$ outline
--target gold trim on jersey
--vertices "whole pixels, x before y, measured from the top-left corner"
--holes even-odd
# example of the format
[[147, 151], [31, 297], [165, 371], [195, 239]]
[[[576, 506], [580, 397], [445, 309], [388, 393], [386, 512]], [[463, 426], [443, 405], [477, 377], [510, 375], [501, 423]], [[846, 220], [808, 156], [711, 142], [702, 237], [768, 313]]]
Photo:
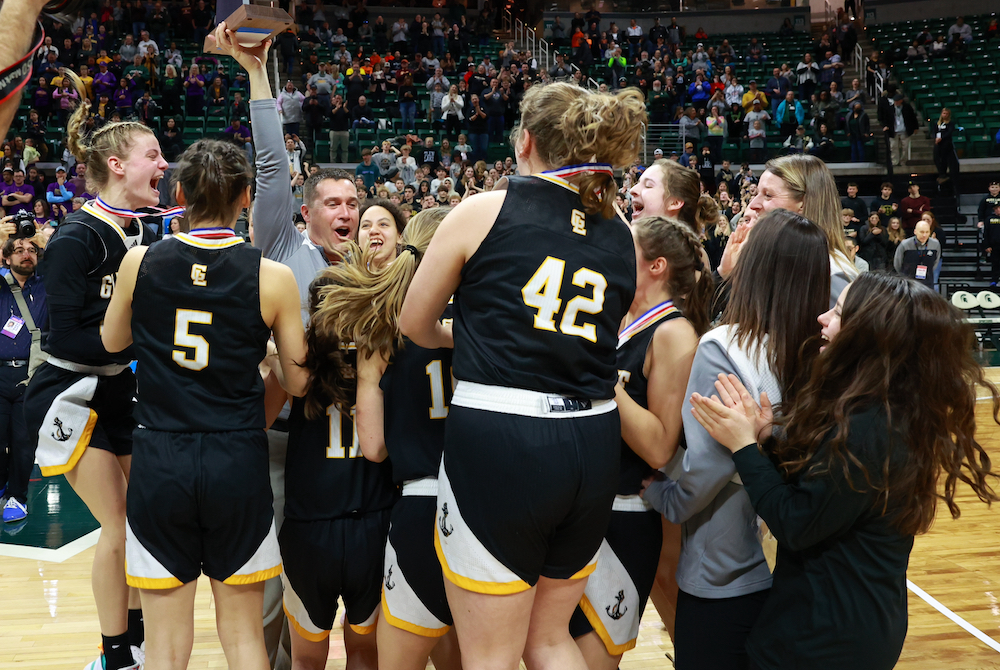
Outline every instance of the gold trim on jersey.
[[[628, 338], [618, 344], [618, 349], [635, 336], [650, 328], [662, 323], [666, 318], [678, 313], [684, 316], [676, 305], [672, 305], [670, 309], [665, 311], [656, 318], [644, 324], [639, 328], [627, 334]], [[623, 328], [619, 336], [626, 331], [628, 327], [632, 325], [633, 322]]]
[[448, 564], [441, 545], [437, 524], [435, 524], [434, 546], [445, 577], [454, 584], [468, 591], [492, 595], [506, 595], [523, 592], [532, 588], [528, 583], [520, 579], [504, 583], [481, 581], [464, 576], [452, 571]]
[[176, 588], [184, 584], [174, 576], [160, 578], [142, 577], [129, 574], [127, 558], [125, 562], [126, 578], [127, 585], [131, 587], [150, 590], [162, 590]]
[[258, 571], [248, 574], [234, 574], [223, 581], [224, 584], [231, 585], [247, 585], [262, 582], [280, 575], [282, 571], [282, 565], [280, 562], [278, 565], [268, 569]]
[[305, 639], [312, 642], [320, 642], [329, 637], [330, 631], [326, 630], [319, 633], [314, 633], [307, 630], [300, 625], [295, 618], [289, 611], [283, 601], [282, 606], [283, 610], [288, 620], [296, 632]]
[[590, 576], [596, 569], [597, 565], [596, 554], [595, 556], [595, 560], [570, 577], [569, 579], [572, 580], [582, 579]]
[[385, 589], [383, 586], [381, 603], [383, 615], [388, 623], [395, 627], [422, 637], [433, 638], [443, 637], [451, 628], [451, 626], [446, 625], [441, 628], [429, 628], [417, 625], [393, 616], [390, 611], [385, 596]]
[[375, 632], [378, 624], [373, 624], [369, 626], [361, 626], [353, 624], [349, 624], [349, 626], [354, 633], [361, 635], [366, 635], [371, 634]]
[[[82, 206], [81, 210], [85, 211], [89, 214], [101, 220], [111, 226], [114, 231], [120, 236], [123, 242], [126, 242], [129, 236], [125, 232], [121, 225], [106, 215], [95, 208], [92, 204], [93, 201], [89, 201]], [[140, 238], [141, 236], [141, 227], [140, 229]]]
[[89, 416], [85, 428], [81, 433], [69, 458], [64, 464], [51, 466], [40, 466], [40, 470], [43, 476], [48, 477], [59, 475], [70, 471], [74, 469], [85, 450], [89, 445], [98, 416], [94, 410], [90, 409]]
[[551, 175], [548, 175], [540, 173], [534, 173], [532, 176], [545, 180], [563, 187], [575, 193], [579, 194], [579, 187], [562, 178]]
[[182, 232], [178, 232], [173, 235], [173, 237], [188, 245], [204, 249], [219, 249], [232, 247], [244, 243], [243, 238], [236, 236], [228, 237], [221, 239], [201, 239]]
[[632, 649], [636, 646], [636, 637], [621, 645], [615, 644], [602, 622], [600, 616], [585, 595], [583, 595], [579, 605], [584, 614], [598, 636], [602, 641], [609, 654], [613, 656], [620, 654]]

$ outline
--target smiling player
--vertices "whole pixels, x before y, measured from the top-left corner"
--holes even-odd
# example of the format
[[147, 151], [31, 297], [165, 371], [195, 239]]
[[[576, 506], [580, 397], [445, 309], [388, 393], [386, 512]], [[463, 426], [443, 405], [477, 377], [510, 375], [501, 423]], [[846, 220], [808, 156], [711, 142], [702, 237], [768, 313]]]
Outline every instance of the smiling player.
[[133, 611], [129, 611], [129, 596], [124, 567], [126, 486], [131, 464], [135, 378], [130, 368], [131, 350], [108, 354], [99, 336], [121, 261], [129, 249], [155, 241], [155, 233], [140, 221], [149, 214], [135, 211], [159, 204], [159, 183], [168, 167], [153, 131], [137, 122], [111, 123], [99, 128], [86, 142], [81, 135], [89, 110], [82, 84], [69, 72], [84, 100], [68, 123], [68, 146], [86, 170], [88, 189], [98, 196], [65, 219], [47, 246], [45, 270], [49, 304], [49, 332], [44, 348], [50, 359], [35, 372], [23, 402], [28, 432], [37, 443], [37, 459], [44, 476], [63, 474], [99, 522], [102, 530], [96, 549], [92, 577], [103, 640], [103, 656], [89, 666], [109, 670], [137, 667], [129, 647], [141, 645], [138, 595], [133, 595]]

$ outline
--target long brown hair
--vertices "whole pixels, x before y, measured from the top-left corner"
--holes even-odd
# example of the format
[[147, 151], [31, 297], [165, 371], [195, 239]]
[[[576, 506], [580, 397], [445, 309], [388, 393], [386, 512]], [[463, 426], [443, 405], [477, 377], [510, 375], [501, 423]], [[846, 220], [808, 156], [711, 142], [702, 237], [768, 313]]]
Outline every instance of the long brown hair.
[[[934, 291], [907, 278], [880, 272], [863, 274], [850, 285], [843, 306], [840, 331], [815, 362], [808, 382], [785, 404], [782, 436], [765, 445], [785, 475], [818, 476], [840, 468], [853, 488], [866, 485], [880, 495], [882, 512], [900, 533], [912, 535], [928, 531], [934, 519], [938, 499], [944, 500], [955, 519], [961, 514], [955, 499], [957, 482], [967, 483], [984, 503], [997, 501], [990, 459], [975, 437], [977, 389], [987, 389], [991, 395], [993, 421], [999, 422], [1000, 396], [972, 355], [975, 338], [973, 327], [963, 321], [962, 314]], [[884, 412], [896, 446], [895, 453], [876, 454], [880, 462], [869, 470], [847, 443], [851, 415], [872, 409]], [[851, 467], [860, 469], [864, 482], [850, 476]]]
[[830, 291], [829, 254], [827, 236], [819, 226], [802, 216], [783, 209], [774, 209], [761, 216], [750, 234], [731, 278], [731, 294], [721, 322], [734, 325], [738, 346], [754, 354], [763, 351], [784, 395], [792, 394], [807, 376], [810, 363], [819, 351], [820, 328], [816, 317], [828, 310]]
[[240, 208], [239, 198], [254, 181], [253, 172], [244, 152], [232, 143], [217, 140], [201, 139], [192, 144], [179, 158], [177, 167], [173, 171], [171, 180], [173, 185], [180, 185], [186, 202], [185, 220], [190, 224], [194, 222], [217, 222], [224, 226], [236, 219]]
[[664, 217], [644, 217], [633, 223], [636, 239], [643, 257], [648, 261], [663, 257], [670, 267], [666, 284], [673, 301], [691, 324], [699, 336], [705, 333], [709, 326], [709, 310], [714, 294], [714, 283], [711, 273], [704, 270], [701, 257], [702, 247], [698, 238], [685, 223]]
[[343, 409], [354, 384], [354, 371], [344, 360], [343, 347], [353, 342], [359, 357], [367, 358], [376, 353], [388, 359], [402, 342], [398, 319], [407, 290], [420, 261], [440, 223], [451, 209], [444, 206], [418, 212], [407, 224], [400, 242], [402, 251], [386, 269], [378, 270], [370, 267], [370, 256], [352, 242], [344, 255], [344, 260], [320, 273], [310, 286], [310, 323], [306, 333], [308, 349], [305, 365], [312, 373], [305, 399], [306, 418], [320, 417], [329, 403], [333, 402]]

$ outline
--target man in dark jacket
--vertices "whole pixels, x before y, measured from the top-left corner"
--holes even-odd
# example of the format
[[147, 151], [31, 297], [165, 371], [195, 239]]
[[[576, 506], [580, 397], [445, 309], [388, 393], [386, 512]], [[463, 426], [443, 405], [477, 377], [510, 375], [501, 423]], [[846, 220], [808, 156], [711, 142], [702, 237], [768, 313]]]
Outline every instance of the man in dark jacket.
[[907, 159], [911, 137], [918, 127], [918, 119], [912, 106], [904, 100], [903, 94], [895, 93], [892, 105], [879, 106], [879, 122], [883, 127], [883, 131], [889, 139], [890, 145], [890, 154], [893, 165], [904, 165]]

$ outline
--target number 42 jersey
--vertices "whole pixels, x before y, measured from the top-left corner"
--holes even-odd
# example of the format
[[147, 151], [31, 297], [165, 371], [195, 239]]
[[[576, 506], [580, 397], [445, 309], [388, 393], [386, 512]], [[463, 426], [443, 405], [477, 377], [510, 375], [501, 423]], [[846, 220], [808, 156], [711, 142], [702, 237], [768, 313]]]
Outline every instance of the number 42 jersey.
[[616, 353], [618, 328], [634, 297], [636, 272], [634, 244], [627, 224], [585, 213], [577, 187], [555, 176], [537, 175], [527, 177], [509, 177], [505, 202], [490, 232], [462, 270], [462, 280], [454, 301], [454, 374], [457, 379], [490, 385], [527, 389], [585, 399], [612, 399], [617, 376]]
[[265, 357], [270, 330], [263, 321], [260, 311], [259, 277], [261, 253], [234, 235], [212, 240], [181, 233], [150, 246], [141, 262], [133, 298], [133, 335], [137, 356], [138, 403], [135, 412], [136, 420], [148, 429], [177, 432], [213, 432], [265, 428], [263, 399], [264, 387], [257, 365]]

